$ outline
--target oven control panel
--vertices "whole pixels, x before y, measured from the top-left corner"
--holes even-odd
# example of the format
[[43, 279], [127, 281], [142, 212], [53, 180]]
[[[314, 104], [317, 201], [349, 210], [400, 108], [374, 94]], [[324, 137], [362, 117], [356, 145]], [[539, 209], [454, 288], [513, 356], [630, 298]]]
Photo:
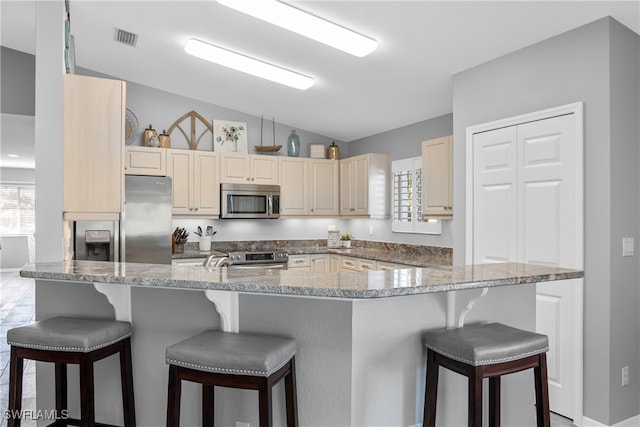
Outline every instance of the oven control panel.
[[288, 253], [285, 251], [269, 251], [261, 252], [255, 251], [257, 252], [232, 252], [228, 253], [228, 257], [231, 264], [259, 264], [282, 263], [288, 263]]

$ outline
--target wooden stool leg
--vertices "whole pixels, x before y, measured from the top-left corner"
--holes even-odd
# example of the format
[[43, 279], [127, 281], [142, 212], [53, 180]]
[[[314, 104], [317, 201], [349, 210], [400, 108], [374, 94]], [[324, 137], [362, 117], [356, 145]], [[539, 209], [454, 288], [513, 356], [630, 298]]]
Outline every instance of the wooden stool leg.
[[439, 366], [435, 360], [436, 353], [431, 350], [428, 350], [427, 355], [427, 364], [426, 383], [425, 398], [423, 422], [423, 427], [435, 427], [436, 410], [437, 402], [438, 381], [439, 371]]
[[286, 410], [287, 412], [287, 427], [298, 427], [297, 400], [297, 389], [296, 384], [295, 361], [295, 357], [289, 362], [290, 366], [290, 370], [285, 379]]
[[489, 377], [489, 425], [492, 427], [500, 427], [501, 420], [500, 415], [501, 387], [501, 380], [499, 375], [495, 377]]
[[121, 383], [123, 404], [124, 424], [125, 427], [136, 427], [134, 391], [131, 352], [131, 345], [130, 338], [128, 338], [123, 341], [120, 354]]
[[214, 385], [202, 384], [202, 427], [214, 427]]
[[537, 425], [539, 427], [550, 427], [550, 417], [549, 400], [548, 387], [547, 368], [546, 353], [539, 354], [539, 365], [534, 368], [536, 399]]
[[84, 359], [79, 363], [80, 377], [80, 388], [81, 410], [81, 415], [82, 425], [88, 427], [95, 427], [95, 409], [94, 386], [94, 379], [93, 362], [88, 359]]
[[166, 427], [178, 427], [180, 423], [180, 409], [181, 387], [181, 381], [178, 377], [178, 367], [174, 365], [170, 365], [169, 369], [168, 388], [167, 417]]
[[469, 377], [468, 384], [468, 427], [482, 427], [482, 402], [483, 398], [482, 379], [480, 368], [476, 368]]
[[20, 427], [20, 420], [19, 416], [22, 403], [22, 389], [24, 365], [24, 359], [18, 356], [18, 350], [13, 346], [11, 347], [10, 366], [9, 393], [9, 402], [8, 427]]
[[261, 383], [259, 387], [259, 427], [272, 427], [272, 384], [265, 378]]
[[61, 417], [64, 412], [67, 408], [68, 403], [67, 398], [67, 365], [63, 363], [55, 363], [55, 385], [56, 397], [55, 395], [57, 417]]

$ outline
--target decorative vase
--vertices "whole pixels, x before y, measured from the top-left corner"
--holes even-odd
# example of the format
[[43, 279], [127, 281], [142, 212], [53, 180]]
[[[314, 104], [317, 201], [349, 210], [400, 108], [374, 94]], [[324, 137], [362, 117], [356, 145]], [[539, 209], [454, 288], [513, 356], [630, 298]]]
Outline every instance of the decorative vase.
[[342, 243], [342, 247], [346, 248], [350, 248], [351, 246], [351, 241], [349, 240], [343, 240]]
[[288, 156], [293, 157], [299, 157], [300, 151], [300, 142], [299, 137], [296, 133], [296, 130], [292, 130], [287, 140], [287, 146]]
[[329, 145], [328, 152], [328, 158], [332, 160], [339, 160], [340, 156], [340, 152], [339, 148], [340, 147], [335, 144], [334, 140], [330, 146]]

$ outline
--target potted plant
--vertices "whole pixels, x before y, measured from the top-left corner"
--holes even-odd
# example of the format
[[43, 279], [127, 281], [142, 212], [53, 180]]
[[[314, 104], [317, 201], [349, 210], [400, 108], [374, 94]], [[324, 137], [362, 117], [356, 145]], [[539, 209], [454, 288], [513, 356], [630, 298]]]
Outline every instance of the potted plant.
[[350, 248], [351, 247], [351, 243], [352, 235], [349, 231], [341, 232], [340, 239], [342, 243], [342, 246], [346, 248]]

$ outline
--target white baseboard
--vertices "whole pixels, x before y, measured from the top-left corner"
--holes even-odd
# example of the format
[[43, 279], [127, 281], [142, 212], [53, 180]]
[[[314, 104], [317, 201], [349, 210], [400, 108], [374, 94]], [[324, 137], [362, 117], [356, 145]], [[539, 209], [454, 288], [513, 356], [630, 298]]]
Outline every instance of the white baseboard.
[[615, 424], [611, 426], [606, 425], [590, 419], [587, 417], [583, 417], [582, 427], [636, 427], [640, 426], [640, 414], [633, 417]]

